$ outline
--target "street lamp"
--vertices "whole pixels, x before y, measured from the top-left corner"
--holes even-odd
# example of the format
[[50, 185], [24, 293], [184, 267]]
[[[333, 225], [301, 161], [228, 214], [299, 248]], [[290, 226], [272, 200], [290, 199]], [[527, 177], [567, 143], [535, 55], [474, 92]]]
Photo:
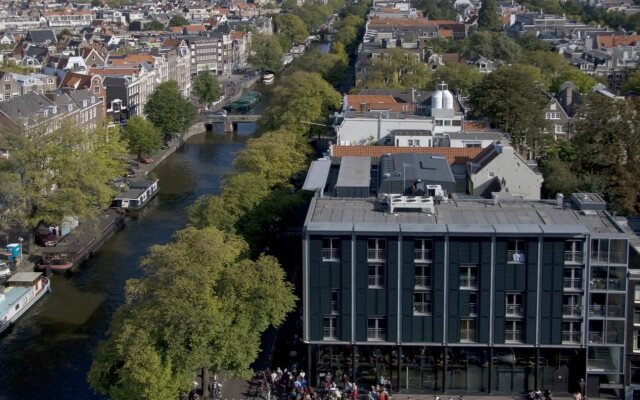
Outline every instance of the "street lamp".
[[22, 265], [22, 261], [23, 251], [22, 247], [24, 239], [21, 237], [18, 238], [19, 244], [19, 264], [17, 265], [21, 266]]
[[411, 164], [406, 164], [404, 161], [403, 163], [403, 184], [402, 195], [405, 195], [406, 193], [406, 166], [414, 166]]

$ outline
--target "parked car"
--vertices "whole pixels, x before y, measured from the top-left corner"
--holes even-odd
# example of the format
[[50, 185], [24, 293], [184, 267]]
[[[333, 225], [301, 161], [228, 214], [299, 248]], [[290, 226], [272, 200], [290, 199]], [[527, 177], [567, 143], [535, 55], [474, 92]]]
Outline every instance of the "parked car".
[[0, 280], [4, 280], [10, 277], [11, 275], [11, 271], [7, 263], [1, 262], [0, 263]]
[[140, 162], [144, 164], [149, 164], [154, 162], [154, 159], [150, 157], [145, 156], [141, 156], [139, 159]]

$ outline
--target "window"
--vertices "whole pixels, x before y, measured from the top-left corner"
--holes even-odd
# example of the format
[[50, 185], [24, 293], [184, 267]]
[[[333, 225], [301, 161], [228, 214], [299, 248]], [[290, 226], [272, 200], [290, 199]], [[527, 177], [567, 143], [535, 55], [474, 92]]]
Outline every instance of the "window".
[[564, 289], [569, 290], [582, 290], [582, 269], [578, 268], [565, 268], [563, 274], [564, 272], [564, 278], [563, 285]]
[[564, 134], [565, 132], [564, 125], [561, 125], [555, 124], [555, 134]]
[[505, 342], [522, 342], [522, 321], [516, 320], [510, 321], [505, 321]]
[[433, 245], [433, 241], [429, 239], [419, 239], [414, 241], [415, 247], [415, 256], [414, 258], [415, 262], [431, 262], [432, 260]]
[[380, 288], [384, 287], [384, 266], [380, 264], [373, 264], [368, 266], [368, 288]]
[[4, 86], [4, 90], [11, 90], [11, 85], [9, 84], [5, 84]]
[[414, 315], [427, 315], [431, 314], [431, 292], [425, 291], [414, 291], [413, 312]]
[[633, 332], [633, 348], [634, 352], [636, 351], [640, 351], [640, 330], [636, 329]]
[[340, 245], [340, 239], [336, 238], [324, 238], [322, 242], [323, 243], [322, 247], [322, 261], [336, 261], [340, 259], [339, 247]]
[[467, 319], [460, 319], [460, 342], [472, 342], [476, 341], [476, 320], [471, 318]]
[[380, 261], [385, 259], [386, 239], [368, 239], [367, 246], [367, 259], [369, 260]]
[[581, 327], [580, 322], [575, 321], [571, 322], [563, 322], [563, 326], [562, 339], [563, 343], [580, 343]]
[[478, 269], [476, 265], [462, 265], [460, 268], [460, 289], [478, 289]]
[[577, 294], [572, 294], [568, 295], [563, 295], [563, 316], [568, 317], [581, 317], [582, 313], [582, 299], [581, 295]]
[[523, 240], [508, 240], [507, 245], [507, 263], [512, 263], [519, 264], [525, 262], [525, 244]]
[[583, 264], [582, 241], [578, 240], [569, 240], [565, 242], [565, 262], [570, 264], [574, 263]]
[[519, 317], [523, 316], [523, 297], [522, 293], [506, 293], [506, 316], [515, 317], [513, 316]]
[[470, 291], [472, 292], [469, 292], [469, 315], [472, 316], [476, 316], [478, 312], [478, 293], [474, 291]]
[[547, 112], [545, 116], [546, 119], [551, 120], [560, 119], [560, 113], [558, 112]]
[[323, 339], [337, 339], [338, 335], [338, 328], [337, 324], [338, 320], [336, 316], [325, 316], [323, 319]]
[[640, 301], [640, 284], [636, 283], [636, 285], [634, 289], [634, 302], [639, 303]]
[[633, 324], [636, 325], [640, 325], [640, 309], [634, 309], [634, 317]]
[[431, 288], [431, 265], [415, 265], [415, 287], [420, 288]]
[[372, 341], [381, 340], [386, 340], [386, 322], [385, 318], [381, 317], [373, 317], [368, 319], [368, 325], [367, 336], [368, 340]]
[[339, 312], [339, 289], [333, 289], [331, 290], [330, 309], [332, 314], [338, 314]]
[[95, 86], [94, 89], [94, 93], [96, 93], [96, 94], [100, 92], [100, 88], [99, 86]]

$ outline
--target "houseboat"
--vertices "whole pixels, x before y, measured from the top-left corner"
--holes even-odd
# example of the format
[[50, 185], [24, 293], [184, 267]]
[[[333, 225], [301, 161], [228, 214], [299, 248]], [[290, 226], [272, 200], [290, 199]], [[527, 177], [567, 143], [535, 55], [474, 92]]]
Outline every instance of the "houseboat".
[[276, 76], [272, 73], [266, 72], [268, 73], [264, 73], [263, 76], [262, 81], [265, 83], [271, 83], [274, 81], [275, 77]]
[[115, 198], [112, 203], [111, 207], [121, 209], [127, 211], [135, 211], [144, 207], [157, 193], [159, 189], [157, 178], [156, 180], [138, 180], [129, 185], [129, 190]]
[[248, 111], [257, 103], [261, 96], [261, 93], [256, 91], [251, 91], [243, 95], [235, 101], [228, 105], [223, 108], [231, 113], [243, 113]]
[[46, 247], [41, 250], [42, 256], [42, 261], [36, 265], [39, 270], [46, 270], [54, 272], [61, 272], [74, 270], [86, 259], [90, 256], [115, 232], [124, 228], [124, 213], [114, 209], [104, 210], [97, 218], [83, 222], [55, 245], [56, 246]]
[[303, 54], [306, 48], [306, 46], [304, 45], [296, 45], [298, 46], [293, 46], [290, 50], [290, 54], [291, 54], [295, 57], [297, 57]]
[[0, 289], [0, 334], [8, 328], [47, 292], [51, 290], [50, 281], [39, 272], [19, 272], [7, 280], [6, 287]]

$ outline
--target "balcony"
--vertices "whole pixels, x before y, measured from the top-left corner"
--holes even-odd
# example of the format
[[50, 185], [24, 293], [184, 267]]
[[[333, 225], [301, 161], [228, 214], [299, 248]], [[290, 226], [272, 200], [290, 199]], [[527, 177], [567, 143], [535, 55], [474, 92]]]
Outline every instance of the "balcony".
[[565, 251], [565, 253], [564, 260], [565, 264], [583, 264], [584, 261], [583, 256], [583, 252], [581, 251]]
[[322, 251], [322, 260], [325, 261], [338, 261], [339, 259], [339, 249], [337, 248], [323, 248]]
[[432, 250], [428, 249], [415, 249], [414, 252], [414, 261], [416, 262], [427, 263], [431, 263], [433, 255], [432, 254]]
[[563, 305], [563, 316], [566, 317], [581, 317], [582, 315], [582, 306], [578, 305]]
[[605, 333], [598, 331], [591, 331], [588, 335], [589, 343], [594, 344], [623, 344], [623, 335], [616, 332], [609, 332]]
[[506, 330], [505, 333], [505, 341], [508, 342], [522, 342], [522, 331], [520, 330]]
[[617, 278], [611, 278], [607, 279], [603, 278], [592, 278], [590, 282], [590, 290], [617, 290], [619, 291], [624, 290], [624, 284], [625, 286], [624, 280]]
[[617, 264], [626, 264], [626, 252], [597, 251], [591, 251], [591, 260], [593, 263], [610, 264], [610, 263]]
[[580, 278], [564, 278], [563, 282], [563, 288], [566, 290], [582, 290], [582, 279]]
[[506, 308], [506, 316], [511, 317], [519, 317], [523, 316], [523, 309], [522, 305], [507, 305]]
[[386, 333], [385, 329], [381, 328], [368, 328], [367, 335], [367, 339], [371, 341], [381, 341], [385, 340]]
[[367, 252], [367, 257], [368, 261], [384, 261], [386, 253], [384, 249], [368, 249]]
[[323, 330], [323, 339], [337, 339], [337, 327], [324, 327]]
[[562, 334], [562, 342], [565, 343], [574, 343], [579, 344], [580, 342], [581, 334], [580, 332], [570, 331], [563, 331]]
[[525, 261], [525, 255], [523, 251], [519, 250], [508, 250], [507, 253], [507, 263], [516, 264], [523, 264]]
[[430, 277], [426, 276], [415, 276], [415, 287], [426, 288], [430, 288], [431, 286], [431, 282]]
[[623, 307], [616, 305], [603, 306], [601, 305], [590, 305], [588, 309], [590, 317], [615, 317], [620, 318], [624, 317]]

